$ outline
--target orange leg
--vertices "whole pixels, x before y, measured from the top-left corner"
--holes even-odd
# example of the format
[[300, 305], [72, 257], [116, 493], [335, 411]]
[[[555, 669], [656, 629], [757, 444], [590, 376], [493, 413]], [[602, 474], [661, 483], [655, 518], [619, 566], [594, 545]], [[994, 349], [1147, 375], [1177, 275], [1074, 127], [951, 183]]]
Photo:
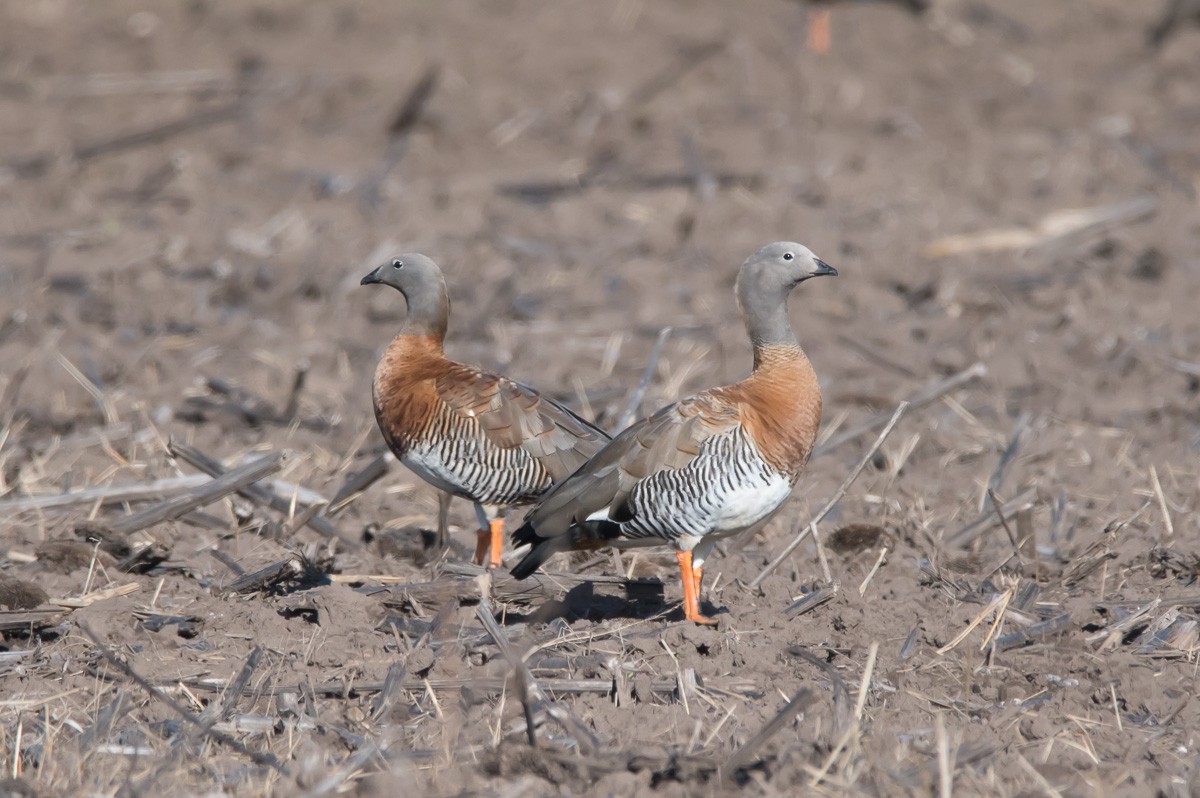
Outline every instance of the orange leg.
[[485, 558], [490, 548], [491, 534], [489, 529], [479, 529], [477, 532], [477, 543], [473, 562], [478, 565], [483, 565]]
[[451, 502], [453, 498], [451, 494], [439, 490], [438, 496], [437, 536], [437, 544], [439, 549], [443, 549], [447, 546], [449, 513]]
[[807, 23], [807, 45], [809, 50], [818, 54], [825, 54], [830, 50], [831, 36], [830, 13], [828, 9], [817, 9], [809, 11]]
[[488, 569], [497, 569], [502, 563], [502, 555], [505, 525], [504, 518], [498, 518], [490, 520], [490, 560], [488, 564]]
[[675, 554], [680, 567], [684, 596], [684, 610], [685, 618], [698, 624], [711, 625], [717, 625], [719, 620], [701, 615], [699, 607], [698, 590], [701, 576], [693, 568], [691, 551], [680, 551]]
[[702, 568], [693, 566], [694, 581], [695, 587], [695, 592], [697, 597], [697, 601], [699, 601], [701, 594], [702, 572]]
[[478, 529], [477, 534], [477, 544], [474, 559], [476, 565], [485, 565], [489, 570], [497, 568], [502, 564], [503, 539], [505, 524], [503, 519], [490, 519], [489, 529]]

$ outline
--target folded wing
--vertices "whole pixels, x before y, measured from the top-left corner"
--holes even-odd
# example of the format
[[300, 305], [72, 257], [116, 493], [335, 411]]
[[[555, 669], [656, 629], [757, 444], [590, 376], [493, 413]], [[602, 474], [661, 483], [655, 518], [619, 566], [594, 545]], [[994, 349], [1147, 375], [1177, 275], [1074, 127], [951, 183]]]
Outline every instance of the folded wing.
[[598, 547], [618, 532], [618, 525], [632, 520], [633, 511], [628, 501], [631, 493], [639, 483], [660, 472], [685, 468], [699, 455], [706, 443], [714, 437], [730, 433], [741, 424], [740, 409], [707, 392], [666, 407], [621, 433], [569, 477], [552, 488], [526, 517], [523, 526], [514, 533], [514, 544], [531, 543], [535, 548], [512, 572], [519, 578], [529, 574], [555, 551]]
[[609, 436], [565, 407], [528, 387], [499, 376], [460, 365], [440, 376], [436, 384], [437, 395], [457, 416], [475, 420], [488, 443], [504, 450], [522, 449], [535, 459], [555, 482], [571, 474], [609, 441]]

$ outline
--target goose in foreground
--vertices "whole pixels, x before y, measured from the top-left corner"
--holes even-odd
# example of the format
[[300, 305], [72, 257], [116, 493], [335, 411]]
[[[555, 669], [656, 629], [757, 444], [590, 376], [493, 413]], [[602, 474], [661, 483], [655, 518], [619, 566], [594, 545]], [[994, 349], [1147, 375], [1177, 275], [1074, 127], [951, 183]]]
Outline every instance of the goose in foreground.
[[681, 575], [686, 619], [707, 625], [718, 622], [699, 613], [699, 597], [703, 563], [718, 540], [751, 527], [777, 509], [789, 495], [810, 454], [819, 426], [822, 403], [817, 377], [787, 318], [787, 299], [793, 287], [810, 278], [838, 272], [797, 242], [776, 242], [757, 251], [739, 269], [735, 292], [754, 351], [752, 375], [733, 385], [708, 390], [668, 406], [623, 431], [568, 478], [555, 485], [525, 517], [523, 525], [513, 533], [514, 545], [530, 544], [533, 548], [511, 571], [518, 580], [529, 576], [555, 552], [614, 546], [619, 548], [668, 544], [675, 548]]
[[431, 259], [421, 254], [402, 254], [384, 263], [362, 279], [360, 284], [385, 284], [402, 292], [409, 306], [406, 321], [377, 364], [373, 385], [373, 403], [377, 422], [390, 448], [407, 467], [436, 488], [473, 502], [479, 524], [475, 561], [495, 569], [501, 562], [505, 511], [510, 507], [531, 504], [555, 482], [573, 472], [609, 440], [608, 435], [558, 403], [504, 377], [447, 359], [442, 348], [449, 317], [449, 300], [443, 273]]

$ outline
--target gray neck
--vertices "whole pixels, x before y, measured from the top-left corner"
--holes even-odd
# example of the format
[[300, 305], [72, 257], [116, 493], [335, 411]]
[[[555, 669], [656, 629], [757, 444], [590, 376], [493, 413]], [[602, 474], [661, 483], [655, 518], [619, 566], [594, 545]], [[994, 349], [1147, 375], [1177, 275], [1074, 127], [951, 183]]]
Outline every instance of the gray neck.
[[426, 336], [434, 336], [443, 340], [447, 330], [449, 313], [449, 301], [444, 283], [439, 280], [408, 287], [404, 291], [408, 309], [406, 320], [401, 330], [401, 335]]
[[738, 285], [738, 298], [744, 317], [746, 328], [755, 352], [755, 363], [757, 367], [759, 351], [764, 347], [773, 346], [800, 347], [787, 315], [787, 302], [791, 287], [754, 285], [750, 280]]

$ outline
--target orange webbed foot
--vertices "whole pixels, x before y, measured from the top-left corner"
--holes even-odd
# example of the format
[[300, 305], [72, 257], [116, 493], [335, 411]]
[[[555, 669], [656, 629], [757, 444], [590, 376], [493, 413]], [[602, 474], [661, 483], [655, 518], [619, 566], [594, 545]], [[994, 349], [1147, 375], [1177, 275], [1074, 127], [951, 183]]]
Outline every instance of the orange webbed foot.
[[720, 622], [719, 619], [704, 615], [698, 612], [694, 614], [690, 614], [685, 611], [685, 619], [700, 625], [713, 626], [713, 627], [718, 626]]

